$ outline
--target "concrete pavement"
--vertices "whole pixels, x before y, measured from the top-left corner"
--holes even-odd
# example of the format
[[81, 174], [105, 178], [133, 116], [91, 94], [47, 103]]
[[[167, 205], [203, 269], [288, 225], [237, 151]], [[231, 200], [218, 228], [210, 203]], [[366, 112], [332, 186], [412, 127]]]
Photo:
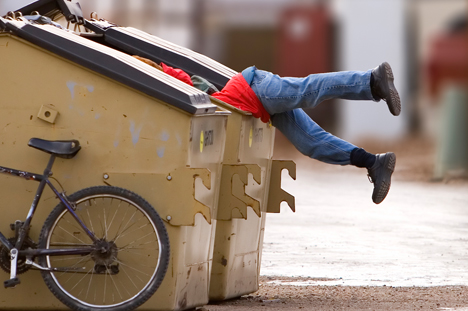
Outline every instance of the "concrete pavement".
[[445, 183], [399, 179], [399, 168], [404, 170], [405, 162], [398, 163], [389, 195], [383, 203], [376, 205], [371, 201], [372, 186], [367, 179], [365, 170], [349, 167], [340, 167], [318, 164], [308, 168], [299, 161], [296, 182], [283, 177], [283, 187], [296, 197], [296, 213], [292, 213], [285, 204], [280, 214], [267, 214], [261, 275], [305, 276], [316, 278], [310, 285], [366, 285], [409, 286], [468, 285], [468, 181]]

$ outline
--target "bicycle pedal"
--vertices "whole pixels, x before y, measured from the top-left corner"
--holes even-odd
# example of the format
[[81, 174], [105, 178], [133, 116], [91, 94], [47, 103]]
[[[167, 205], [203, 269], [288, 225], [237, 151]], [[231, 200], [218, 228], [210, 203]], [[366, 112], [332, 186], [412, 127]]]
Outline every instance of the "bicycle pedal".
[[20, 284], [20, 282], [19, 278], [16, 277], [16, 278], [11, 279], [4, 281], [4, 287], [7, 288], [14, 288], [15, 286]]

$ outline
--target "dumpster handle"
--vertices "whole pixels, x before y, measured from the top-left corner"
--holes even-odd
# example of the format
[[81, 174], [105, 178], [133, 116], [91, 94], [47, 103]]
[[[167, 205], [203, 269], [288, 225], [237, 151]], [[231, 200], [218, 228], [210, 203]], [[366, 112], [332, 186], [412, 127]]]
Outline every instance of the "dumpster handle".
[[296, 165], [293, 161], [277, 160], [273, 160], [272, 163], [271, 170], [270, 185], [269, 190], [267, 212], [270, 213], [280, 213], [280, 208], [281, 202], [285, 201], [289, 206], [294, 213], [295, 211], [295, 197], [285, 191], [281, 187], [281, 174], [283, 169], [287, 169], [291, 178], [296, 179]]
[[[250, 206], [259, 217], [261, 217], [261, 213], [260, 202], [245, 193], [245, 186], [248, 185], [248, 174], [251, 173], [255, 181], [259, 184], [261, 183], [261, 167], [255, 164], [235, 165], [224, 164], [222, 172], [218, 212], [217, 220], [230, 220], [234, 218], [240, 218], [247, 219], [247, 206]], [[238, 178], [233, 177], [237, 174]]]

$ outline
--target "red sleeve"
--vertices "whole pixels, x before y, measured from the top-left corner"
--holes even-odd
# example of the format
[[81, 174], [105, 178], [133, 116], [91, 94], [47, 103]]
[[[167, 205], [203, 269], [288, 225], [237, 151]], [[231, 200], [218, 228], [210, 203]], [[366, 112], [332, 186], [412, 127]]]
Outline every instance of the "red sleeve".
[[250, 86], [243, 77], [242, 73], [239, 73], [232, 78], [231, 78], [223, 89], [219, 92], [212, 94], [212, 96], [224, 102], [244, 111], [252, 112], [253, 117], [260, 118], [262, 122], [266, 123], [270, 120], [270, 116], [257, 96]]
[[194, 86], [190, 77], [187, 73], [180, 69], [176, 69], [167, 65], [163, 63], [161, 63], [161, 65], [163, 68], [163, 72], [184, 82], [192, 86]]

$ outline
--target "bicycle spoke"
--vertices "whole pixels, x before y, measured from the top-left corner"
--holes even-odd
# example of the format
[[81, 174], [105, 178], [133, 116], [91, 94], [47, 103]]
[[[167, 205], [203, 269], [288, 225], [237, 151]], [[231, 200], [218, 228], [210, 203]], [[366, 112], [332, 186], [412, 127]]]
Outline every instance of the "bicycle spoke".
[[169, 247], [164, 225], [152, 207], [142, 198], [125, 190], [113, 187], [96, 187], [70, 196], [70, 200], [76, 203], [76, 213], [81, 220], [99, 240], [91, 241], [68, 211], [63, 207], [48, 219], [40, 238], [41, 247], [49, 249], [90, 249], [89, 255], [72, 255], [44, 256], [44, 262], [39, 255], [39, 261], [44, 267], [55, 268], [58, 271], [42, 272], [44, 279], [55, 295], [73, 309], [88, 309], [97, 310], [101, 308], [130, 310], [135, 308], [154, 293], [164, 277], [168, 262]]
[[88, 286], [86, 294], [85, 299], [88, 299], [89, 291], [90, 290], [93, 278], [93, 274], [92, 273], [88, 283]]
[[142, 282], [146, 282], [145, 281], [141, 279], [138, 275], [135, 275], [135, 279], [136, 277], [140, 282], [144, 283]]
[[[72, 292], [76, 287], [77, 286], [82, 282], [80, 281], [83, 281], [88, 274], [94, 269], [94, 267], [92, 268], [77, 282], [76, 283], [71, 289]], [[72, 278], [70, 277], [68, 281], [67, 279], [67, 282]]]
[[151, 232], [141, 237], [136, 240], [133, 241], [125, 246], [124, 247], [124, 248], [138, 242], [138, 241], [147, 237], [148, 236], [154, 234]]
[[[126, 291], [127, 296], [131, 296], [132, 294], [129, 290], [127, 285], [123, 283], [122, 284], [123, 278], [118, 278], [120, 279], [117, 279], [120, 284], [122, 289]], [[137, 292], [139, 289], [137, 286], [136, 288]], [[129, 278], [128, 276], [127, 274], [127, 278]]]
[[[148, 256], [148, 253], [146, 248], [145, 251], [141, 251], [137, 250], [137, 251], [130, 249], [126, 249], [118, 252], [123, 256], [125, 254], [129, 254], [140, 257], [143, 256]], [[155, 254], [159, 254], [159, 252], [158, 252]]]
[[135, 224], [135, 222], [128, 228], [127, 229], [127, 225], [130, 223], [137, 212], [137, 211], [136, 209], [130, 218], [124, 226], [124, 228], [122, 232], [116, 235], [115, 240], [114, 238], [114, 242], [115, 242], [120, 238], [121, 234], [130, 228]]
[[[114, 286], [117, 291], [117, 292], [121, 299], [123, 299], [123, 298], [118, 288], [117, 289], [117, 285], [116, 285], [114, 280], [112, 276], [110, 276], [110, 278]], [[110, 269], [109, 268], [106, 264], [106, 269]]]
[[88, 217], [90, 224], [91, 229], [94, 234], [95, 232], [92, 222], [91, 217], [89, 214], [89, 209], [86, 209], [86, 211], [88, 215]]
[[[123, 225], [122, 221], [119, 225], [119, 227], [117, 229], [117, 233], [113, 240], [114, 240], [115, 243], [116, 238], [121, 234], [119, 233], [122, 227], [122, 223]], [[127, 214], [129, 210], [130, 209], [126, 209], [125, 213], [122, 218], [123, 219], [127, 219]], [[136, 212], [137, 211], [133, 212], [136, 213]], [[122, 201], [121, 203], [123, 203]]]
[[[111, 220], [109, 225], [109, 229], [111, 228], [115, 218], [120, 209], [121, 204], [122, 202], [120, 201], [116, 209], [115, 210], [114, 214]], [[111, 205], [112, 203], [114, 200], [115, 199], [111, 198]]]
[[[132, 231], [128, 232], [124, 234], [123, 235], [123, 231], [122, 233], [118, 238], [124, 237], [132, 233], [142, 229], [148, 226], [150, 226], [150, 224], [148, 223], [146, 224], [145, 224], [137, 228]], [[117, 239], [115, 240], [114, 241], [114, 242], [118, 240]]]
[[[119, 250], [128, 250], [135, 249], [133, 250], [142, 249], [146, 249], [148, 248], [138, 247], [129, 247], [133, 242], [131, 243], [126, 245], [126, 246], [119, 248]], [[141, 246], [156, 242], [157, 244], [157, 239], [156, 239], [143, 243], [142, 243], [137, 246]], [[157, 250], [159, 250], [159, 247], [158, 247], [154, 249]], [[158, 244], [157, 246], [159, 246]]]
[[[83, 229], [79, 226], [77, 226], [78, 224], [74, 218], [73, 221], [71, 221], [67, 218], [69, 217], [64, 217], [63, 219], [69, 224], [77, 230], [77, 232], [81, 232]], [[70, 214], [66, 214], [64, 216], [68, 215]]]
[[[105, 276], [104, 289], [104, 293], [105, 293], [108, 291], [106, 291], [107, 285], [107, 272], [106, 270]], [[103, 302], [105, 305], [105, 300], [106, 296], [105, 294], [103, 296]]]
[[[104, 239], [108, 240], [107, 239], [108, 237], [108, 233], [107, 220], [106, 209], [105, 204], [103, 209], [104, 217]], [[104, 198], [101, 199], [104, 201]]]
[[124, 273], [133, 285], [134, 286], [136, 290], [138, 290], [138, 286], [134, 283], [132, 279], [128, 274], [125, 269], [123, 271]]
[[151, 276], [151, 275], [147, 273], [132, 267], [123, 263], [122, 261], [116, 260], [116, 262], [117, 262], [124, 266], [124, 267], [128, 267], [129, 269], [134, 271], [137, 272], [138, 272], [146, 276]]
[[80, 242], [84, 244], [86, 244], [85, 242], [74, 235], [67, 230], [60, 226], [58, 227], [63, 230], [66, 233]]

